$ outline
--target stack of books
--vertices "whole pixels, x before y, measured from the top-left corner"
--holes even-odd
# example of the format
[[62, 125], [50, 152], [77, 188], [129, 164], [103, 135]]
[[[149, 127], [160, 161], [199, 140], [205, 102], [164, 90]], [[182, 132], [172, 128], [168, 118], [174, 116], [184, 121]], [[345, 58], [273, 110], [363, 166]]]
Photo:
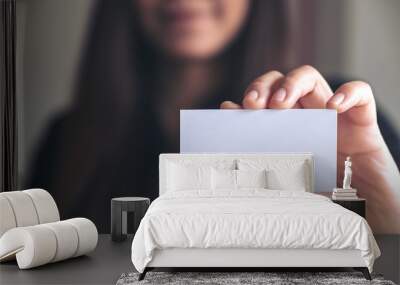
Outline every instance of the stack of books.
[[357, 190], [353, 188], [349, 189], [335, 188], [332, 194], [332, 199], [337, 200], [351, 200], [358, 199], [357, 192]]

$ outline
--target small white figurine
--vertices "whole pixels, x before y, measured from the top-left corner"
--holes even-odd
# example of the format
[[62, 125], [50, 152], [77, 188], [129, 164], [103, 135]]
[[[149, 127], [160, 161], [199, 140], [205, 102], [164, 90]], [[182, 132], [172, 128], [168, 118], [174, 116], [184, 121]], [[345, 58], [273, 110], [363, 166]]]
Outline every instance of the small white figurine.
[[352, 165], [351, 158], [349, 157], [347, 157], [345, 163], [344, 177], [343, 182], [343, 189], [352, 189], [351, 184], [352, 175], [352, 171], [351, 167]]

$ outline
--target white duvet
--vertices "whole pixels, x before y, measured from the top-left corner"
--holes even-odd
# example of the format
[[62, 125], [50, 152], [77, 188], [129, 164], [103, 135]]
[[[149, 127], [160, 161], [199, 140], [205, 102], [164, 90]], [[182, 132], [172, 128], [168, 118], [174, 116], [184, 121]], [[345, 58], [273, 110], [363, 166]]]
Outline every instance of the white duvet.
[[141, 222], [132, 244], [132, 261], [136, 269], [141, 273], [152, 259], [154, 250], [169, 248], [240, 248], [341, 249], [356, 249], [360, 250], [367, 267], [372, 271], [374, 260], [380, 255], [380, 251], [373, 236], [370, 228], [365, 219], [354, 213], [341, 207], [323, 196], [306, 192], [248, 189], [237, 191], [220, 191], [216, 193], [196, 191], [183, 191], [167, 193], [156, 199], [151, 205]]

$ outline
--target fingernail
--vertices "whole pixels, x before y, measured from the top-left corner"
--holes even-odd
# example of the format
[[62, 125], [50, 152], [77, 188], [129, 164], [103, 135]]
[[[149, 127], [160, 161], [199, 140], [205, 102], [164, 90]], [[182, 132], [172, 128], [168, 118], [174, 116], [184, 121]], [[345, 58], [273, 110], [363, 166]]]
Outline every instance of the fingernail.
[[339, 93], [337, 94], [333, 97], [332, 98], [330, 101], [332, 103], [336, 105], [338, 105], [342, 103], [345, 97], [346, 96], [342, 93]]
[[286, 90], [283, 88], [279, 88], [281, 89], [278, 89], [275, 93], [273, 97], [273, 100], [279, 102], [283, 102], [285, 100], [286, 96]]
[[256, 100], [258, 96], [258, 92], [255, 90], [251, 90], [253, 91], [248, 92], [246, 96], [250, 99], [255, 100]]

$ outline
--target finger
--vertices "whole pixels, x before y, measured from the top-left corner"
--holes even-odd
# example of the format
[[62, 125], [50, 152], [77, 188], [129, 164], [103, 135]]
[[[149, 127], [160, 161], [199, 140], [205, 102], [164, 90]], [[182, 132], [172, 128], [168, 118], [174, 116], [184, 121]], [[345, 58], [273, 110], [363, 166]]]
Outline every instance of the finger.
[[220, 106], [221, 109], [241, 109], [241, 106], [240, 105], [235, 103], [231, 101], [225, 101], [221, 103]]
[[326, 103], [333, 94], [333, 93], [329, 85], [320, 73], [313, 67], [306, 65], [289, 72], [283, 81], [279, 89], [274, 92], [268, 106], [270, 108], [282, 109], [293, 108], [298, 102], [304, 108], [326, 108]]
[[346, 113], [352, 121], [357, 123], [364, 124], [369, 124], [376, 121], [376, 106], [372, 90], [369, 84], [361, 81], [353, 81], [344, 84], [337, 89], [334, 95], [327, 103], [327, 108], [333, 109], [337, 110], [339, 114], [347, 112]]
[[283, 74], [277, 71], [270, 71], [254, 80], [249, 86], [246, 90], [242, 103], [243, 107], [247, 109], [259, 109], [266, 108], [267, 106], [270, 95], [275, 91], [281, 80], [283, 80], [284, 76]]
[[297, 103], [291, 108], [294, 109], [302, 109], [303, 107], [299, 102], [295, 102]]

